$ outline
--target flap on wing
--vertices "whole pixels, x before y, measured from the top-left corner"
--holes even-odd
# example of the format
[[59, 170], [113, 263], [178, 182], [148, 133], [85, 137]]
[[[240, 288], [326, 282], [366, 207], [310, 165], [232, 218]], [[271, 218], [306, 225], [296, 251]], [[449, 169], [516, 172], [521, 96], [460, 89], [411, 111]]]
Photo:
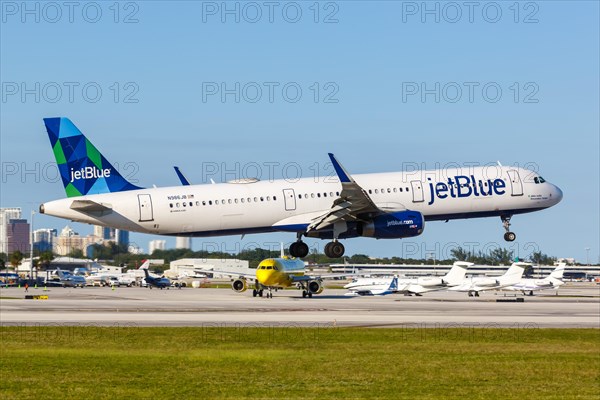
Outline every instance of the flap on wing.
[[283, 219], [272, 225], [279, 230], [284, 231], [296, 232], [305, 230], [309, 224], [313, 219], [317, 218], [322, 215], [322, 211], [317, 212], [306, 213], [293, 216]]
[[100, 203], [95, 202], [91, 200], [74, 200], [71, 205], [70, 208], [76, 211], [84, 213], [107, 213], [112, 211], [112, 205]]
[[377, 213], [381, 213], [381, 210], [374, 204], [372, 200], [363, 188], [359, 186], [356, 182], [337, 160], [334, 155], [330, 153], [329, 155], [342, 186], [342, 189], [338, 198], [334, 201], [331, 209], [314, 219], [308, 228], [308, 231], [320, 230], [328, 227], [339, 221], [353, 221], [360, 220], [360, 214]]

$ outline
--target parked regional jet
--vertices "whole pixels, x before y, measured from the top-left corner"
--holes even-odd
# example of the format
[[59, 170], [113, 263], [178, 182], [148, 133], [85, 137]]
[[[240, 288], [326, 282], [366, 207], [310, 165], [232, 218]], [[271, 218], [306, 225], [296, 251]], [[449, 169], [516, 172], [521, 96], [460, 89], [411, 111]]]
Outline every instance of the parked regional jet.
[[338, 240], [362, 236], [383, 239], [407, 238], [420, 235], [428, 221], [500, 216], [505, 230], [504, 240], [513, 241], [517, 236], [509, 230], [512, 215], [542, 210], [561, 202], [563, 194], [558, 187], [545, 181], [537, 172], [515, 167], [496, 166], [471, 167], [466, 171], [454, 169], [350, 175], [333, 155], [329, 155], [337, 176], [263, 182], [253, 179], [241, 179], [221, 184], [187, 185], [159, 188], [141, 188], [130, 183], [120, 174], [68, 118], [46, 118], [45, 124], [68, 198], [43, 203], [40, 207], [40, 213], [91, 224], [150, 234], [203, 237], [272, 232], [276, 231], [295, 233], [297, 240], [289, 248], [292, 257], [306, 257], [309, 245], [302, 241], [302, 236], [333, 240], [324, 248], [326, 256], [337, 258], [344, 254], [344, 245]]
[[514, 262], [502, 276], [496, 277], [473, 277], [463, 280], [463, 282], [455, 286], [448, 288], [447, 290], [452, 291], [467, 292], [469, 296], [473, 296], [478, 297], [480, 291], [495, 290], [514, 285], [518, 283], [521, 279], [526, 267], [530, 265], [530, 264], [522, 262]]
[[540, 280], [538, 279], [532, 279], [528, 278], [522, 279], [514, 285], [502, 288], [501, 290], [512, 291], [521, 291], [525, 295], [527, 291], [531, 297], [534, 291], [553, 289], [557, 289], [565, 283], [560, 279], [562, 279], [566, 264], [561, 263], [545, 278]]
[[395, 293], [400, 293], [421, 295], [422, 293], [443, 290], [462, 283], [466, 274], [467, 268], [474, 264], [469, 262], [457, 261], [446, 275], [439, 277], [429, 276], [425, 277], [400, 279], [397, 277], [372, 278], [366, 277], [356, 279], [343, 287], [350, 291], [346, 294], [351, 296], [378, 295], [385, 295]]
[[164, 288], [169, 289], [171, 283], [169, 279], [164, 277], [154, 277], [149, 274], [148, 270], [150, 262], [147, 260], [138, 268], [143, 270], [145, 275], [145, 281], [150, 289], [152, 289], [152, 287], [156, 287], [162, 290]]
[[264, 290], [267, 290], [267, 298], [273, 298], [272, 290], [287, 288], [295, 285], [302, 290], [302, 298], [311, 297], [315, 294], [320, 294], [323, 290], [323, 279], [349, 276], [353, 274], [339, 273], [341, 274], [309, 275], [305, 275], [305, 264], [301, 259], [295, 258], [287, 258], [282, 255], [280, 258], [272, 258], [266, 259], [260, 262], [256, 270], [255, 274], [245, 273], [234, 273], [227, 271], [215, 269], [202, 269], [203, 272], [224, 275], [234, 278], [232, 285], [232, 289], [239, 293], [246, 291], [249, 285], [248, 280], [253, 287], [253, 297], [263, 297]]

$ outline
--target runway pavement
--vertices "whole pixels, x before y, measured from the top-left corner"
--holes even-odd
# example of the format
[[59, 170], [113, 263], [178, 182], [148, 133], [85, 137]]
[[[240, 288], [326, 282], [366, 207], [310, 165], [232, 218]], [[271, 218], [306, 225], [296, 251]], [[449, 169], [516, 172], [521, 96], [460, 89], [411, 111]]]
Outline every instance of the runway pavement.
[[[480, 297], [468, 297], [466, 293], [436, 292], [419, 297], [392, 295], [381, 297], [347, 297], [341, 289], [326, 290], [320, 295], [304, 299], [298, 290], [277, 291], [272, 299], [253, 297], [251, 291], [239, 294], [229, 289], [194, 289], [190, 288], [163, 290], [143, 288], [75, 288], [29, 289], [29, 294], [47, 294], [48, 300], [25, 300], [24, 288], [0, 288], [0, 324], [5, 325], [62, 324], [66, 325], [135, 326], [357, 326], [366, 327], [478, 327], [537, 328], [550, 327], [573, 328], [600, 328], [600, 286], [592, 284], [569, 284], [558, 291], [539, 292], [533, 297], [500, 292], [482, 293]], [[524, 296], [524, 302], [497, 302], [498, 299], [513, 299]]]

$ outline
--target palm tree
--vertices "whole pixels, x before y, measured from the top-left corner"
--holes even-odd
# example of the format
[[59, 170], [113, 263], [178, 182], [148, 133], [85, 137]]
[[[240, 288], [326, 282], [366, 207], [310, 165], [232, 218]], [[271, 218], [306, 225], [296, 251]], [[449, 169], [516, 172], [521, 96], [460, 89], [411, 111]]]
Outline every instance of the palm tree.
[[23, 260], [24, 256], [22, 252], [18, 250], [17, 250], [13, 252], [10, 257], [10, 262], [14, 269], [16, 270], [16, 268], [20, 265], [22, 260]]

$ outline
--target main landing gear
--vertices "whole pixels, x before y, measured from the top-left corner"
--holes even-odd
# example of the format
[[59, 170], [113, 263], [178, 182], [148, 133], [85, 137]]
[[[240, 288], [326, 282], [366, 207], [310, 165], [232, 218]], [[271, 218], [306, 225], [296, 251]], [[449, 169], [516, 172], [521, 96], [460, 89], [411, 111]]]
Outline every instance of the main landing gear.
[[342, 243], [341, 243], [336, 240], [335, 240], [331, 242], [330, 242], [325, 246], [324, 251], [325, 255], [330, 258], [339, 258], [343, 256], [345, 251], [345, 249]]
[[[291, 257], [299, 258], [303, 258], [307, 256], [309, 252], [308, 245], [301, 240], [301, 234], [299, 234], [296, 242], [292, 243], [289, 249], [289, 253]], [[345, 249], [342, 243], [335, 239], [331, 242], [327, 243], [324, 249], [325, 255], [330, 258], [339, 258], [343, 256], [345, 252]]]
[[510, 231], [510, 222], [511, 216], [501, 216], [501, 221], [502, 219], [503, 226], [506, 232], [504, 236], [505, 241], [510, 242], [514, 241], [516, 239], [516, 235], [515, 233]]
[[303, 258], [307, 256], [309, 252], [309, 250], [308, 245], [299, 239], [297, 239], [299, 240], [293, 243], [292, 243], [289, 249], [289, 252], [290, 256], [298, 258]]

